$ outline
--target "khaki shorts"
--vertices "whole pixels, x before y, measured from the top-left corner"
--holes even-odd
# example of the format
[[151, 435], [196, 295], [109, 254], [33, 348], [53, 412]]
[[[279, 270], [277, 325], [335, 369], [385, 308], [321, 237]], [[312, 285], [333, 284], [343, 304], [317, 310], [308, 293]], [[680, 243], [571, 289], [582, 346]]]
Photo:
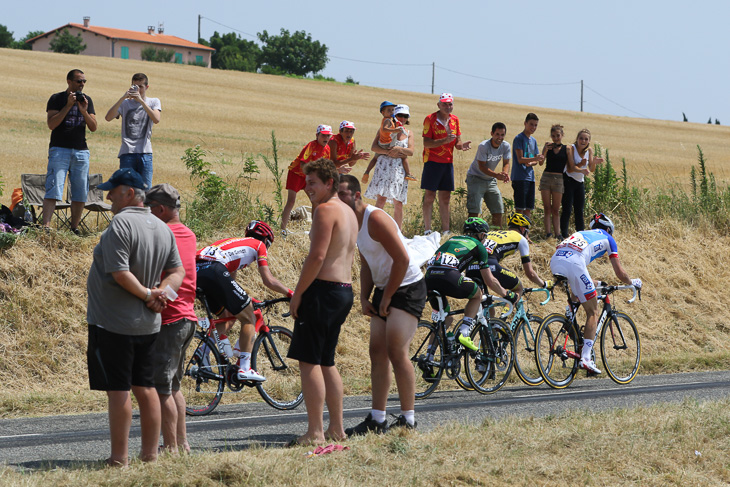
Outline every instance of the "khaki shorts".
[[467, 211], [470, 213], [482, 214], [481, 205], [482, 199], [486, 204], [488, 209], [491, 214], [504, 214], [504, 206], [501, 193], [498, 188], [496, 179], [487, 180], [471, 175], [467, 175], [466, 181], [467, 187]]
[[154, 377], [155, 387], [158, 393], [168, 395], [175, 391], [180, 390], [180, 382], [184, 373], [184, 364], [185, 353], [194, 336], [195, 328], [195, 322], [189, 319], [184, 318], [170, 324], [162, 325], [155, 344], [154, 361]]
[[562, 194], [564, 193], [563, 174], [561, 173], [557, 173], [543, 172], [540, 181], [538, 191], [548, 191]]

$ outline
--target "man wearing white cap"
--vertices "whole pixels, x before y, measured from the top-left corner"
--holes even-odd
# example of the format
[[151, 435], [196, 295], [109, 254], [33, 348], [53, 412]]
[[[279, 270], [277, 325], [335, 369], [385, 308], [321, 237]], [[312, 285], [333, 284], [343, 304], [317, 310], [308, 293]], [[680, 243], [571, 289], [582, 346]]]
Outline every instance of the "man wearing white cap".
[[308, 163], [323, 158], [330, 159], [330, 147], [328, 144], [332, 135], [332, 130], [331, 126], [322, 124], [317, 127], [316, 138], [303, 147], [300, 153], [290, 165], [288, 169], [286, 184], [286, 188], [288, 193], [287, 200], [282, 215], [281, 231], [283, 235], [287, 234], [286, 227], [289, 221], [291, 212], [294, 206], [297, 193], [305, 188], [306, 183], [303, 170], [303, 166]]
[[470, 149], [471, 141], [461, 141], [461, 131], [458, 117], [452, 115], [453, 107], [453, 96], [449, 93], [442, 93], [437, 104], [439, 110], [426, 117], [424, 121], [423, 134], [424, 149], [423, 154], [424, 167], [422, 175], [421, 188], [425, 190], [423, 206], [423, 213], [425, 234], [431, 233], [431, 224], [433, 204], [438, 191], [439, 209], [442, 233], [449, 234], [450, 212], [450, 197], [454, 187], [453, 153], [454, 149], [466, 151]]
[[331, 157], [337, 168], [339, 173], [344, 174], [348, 173], [358, 160], [363, 159], [367, 160], [371, 154], [362, 150], [357, 151], [354, 136], [356, 128], [353, 122], [345, 120], [340, 123], [339, 134], [333, 135], [328, 144], [330, 148]]

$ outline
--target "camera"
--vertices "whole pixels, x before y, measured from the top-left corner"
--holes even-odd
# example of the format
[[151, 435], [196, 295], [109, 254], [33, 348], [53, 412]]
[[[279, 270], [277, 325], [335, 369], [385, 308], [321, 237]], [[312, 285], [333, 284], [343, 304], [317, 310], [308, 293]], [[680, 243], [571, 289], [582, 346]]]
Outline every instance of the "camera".
[[131, 86], [129, 91], [135, 92], [138, 91], [138, 87], [137, 85], [133, 85]]
[[74, 95], [76, 99], [76, 101], [80, 102], [84, 102], [85, 100], [85, 95], [80, 91], [78, 91], [74, 93]]

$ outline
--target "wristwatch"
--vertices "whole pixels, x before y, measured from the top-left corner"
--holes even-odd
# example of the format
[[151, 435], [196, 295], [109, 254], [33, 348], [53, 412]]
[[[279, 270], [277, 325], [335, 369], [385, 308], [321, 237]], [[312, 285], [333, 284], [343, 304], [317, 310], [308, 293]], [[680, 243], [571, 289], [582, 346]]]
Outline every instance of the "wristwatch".
[[144, 299], [144, 302], [148, 302], [150, 300], [151, 296], [151, 289], [147, 288], [146, 295]]

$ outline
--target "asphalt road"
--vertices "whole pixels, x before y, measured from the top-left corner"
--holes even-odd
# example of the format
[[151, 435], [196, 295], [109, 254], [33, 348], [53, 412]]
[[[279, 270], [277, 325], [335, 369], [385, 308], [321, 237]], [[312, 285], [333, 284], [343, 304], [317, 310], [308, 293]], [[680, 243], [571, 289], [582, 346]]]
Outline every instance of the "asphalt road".
[[[519, 386], [507, 387], [489, 396], [463, 391], [436, 391], [430, 398], [416, 402], [416, 414], [419, 430], [428, 430], [446, 422], [455, 421], [478, 423], [487, 418], [497, 418], [506, 414], [540, 416], [590, 406], [593, 410], [630, 407], [635, 405], [682, 401], [689, 397], [700, 401], [724, 398], [730, 395], [730, 371], [639, 376], [628, 386], [620, 386], [607, 379], [576, 380], [567, 390], [556, 391], [544, 386], [535, 387]], [[54, 416], [34, 418], [8, 419], [0, 421], [0, 463], [28, 469], [63, 467], [75, 465], [94, 464], [108, 456], [110, 447], [107, 414], [98, 414]], [[284, 412], [276, 411], [264, 403], [221, 406], [208, 416], [188, 419], [188, 437], [194, 451], [243, 450], [255, 444], [278, 448], [306, 430], [306, 414], [303, 405], [294, 411]], [[356, 425], [370, 410], [369, 397], [360, 396], [345, 398], [345, 426]], [[135, 410], [131, 431], [130, 450], [133, 454], [139, 450], [139, 419]], [[392, 413], [399, 413], [398, 397], [390, 397], [388, 409]]]

